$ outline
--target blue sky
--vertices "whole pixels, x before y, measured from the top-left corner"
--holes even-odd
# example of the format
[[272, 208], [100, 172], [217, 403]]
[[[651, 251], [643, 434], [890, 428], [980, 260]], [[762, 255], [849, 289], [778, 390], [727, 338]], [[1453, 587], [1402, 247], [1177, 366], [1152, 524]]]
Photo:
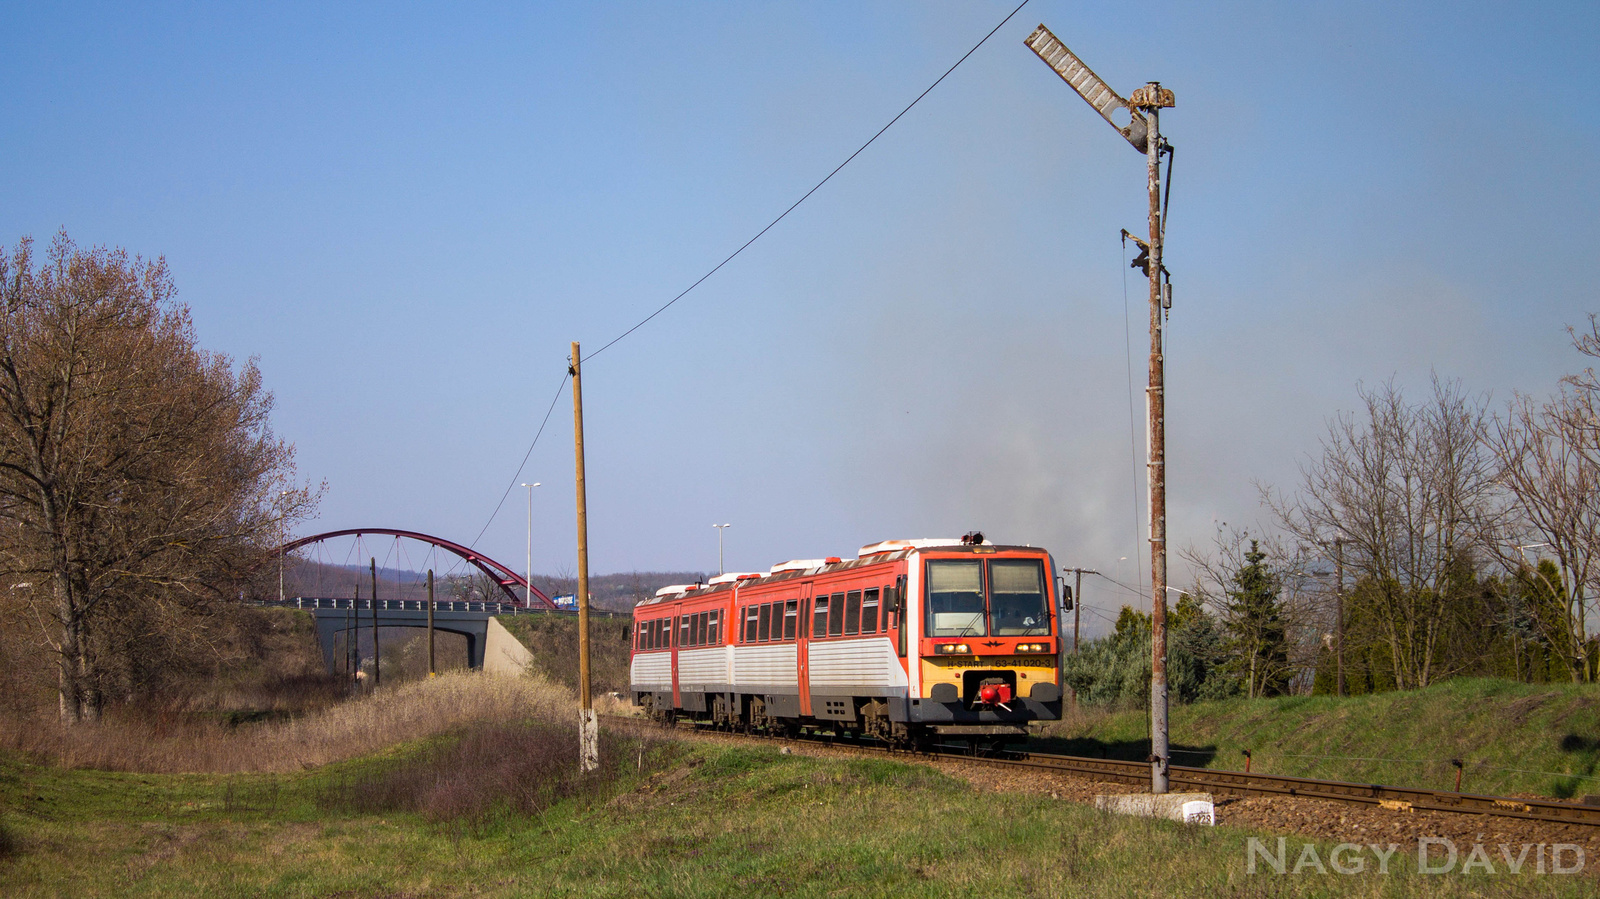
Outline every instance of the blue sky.
[[[1175, 545], [1206, 542], [1216, 522], [1260, 519], [1255, 482], [1290, 487], [1330, 416], [1354, 405], [1356, 385], [1391, 378], [1420, 395], [1432, 370], [1504, 400], [1515, 390], [1544, 394], [1577, 362], [1563, 331], [1598, 309], [1587, 263], [1597, 248], [1593, 80], [1600, 8], [1592, 4], [1110, 4], [1034, 1], [853, 164], [714, 278], [584, 369], [594, 569], [714, 569], [717, 522], [726, 522], [729, 569], [838, 553], [887, 537], [956, 535], [974, 527], [1134, 581], [1141, 541], [1142, 401], [1130, 421], [1129, 364], [1142, 390], [1142, 284], [1126, 273], [1118, 230], [1144, 227], [1143, 160], [1020, 43], [1041, 20], [1123, 93], [1157, 79], [1178, 95], [1162, 126], [1178, 150], [1168, 240], [1176, 297], [1169, 332], [1170, 527]], [[571, 339], [594, 351], [718, 263], [859, 146], [1007, 14], [1013, 3], [281, 5], [14, 5], [0, 39], [0, 245], [65, 228], [76, 240], [168, 259], [206, 347], [260, 360], [303, 477], [330, 485], [316, 528], [406, 526], [467, 542], [485, 526], [561, 380]], [[571, 411], [564, 397], [519, 480], [538, 480], [535, 569], [573, 567]], [[516, 490], [479, 547], [520, 568], [527, 499]]]

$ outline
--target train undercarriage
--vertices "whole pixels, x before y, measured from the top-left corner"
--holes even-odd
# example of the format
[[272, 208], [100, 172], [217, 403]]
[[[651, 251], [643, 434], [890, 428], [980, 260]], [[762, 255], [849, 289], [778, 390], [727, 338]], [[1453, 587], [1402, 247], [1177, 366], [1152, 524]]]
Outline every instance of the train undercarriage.
[[998, 750], [1029, 737], [1028, 720], [936, 724], [895, 720], [889, 699], [878, 697], [855, 697], [827, 702], [829, 717], [806, 716], [792, 713], [796, 697], [777, 697], [755, 694], [719, 693], [706, 695], [703, 711], [674, 707], [670, 694], [645, 692], [636, 694], [636, 700], [647, 717], [666, 727], [683, 721], [708, 730], [792, 738], [807, 734], [829, 734], [852, 742], [875, 741], [899, 750], [920, 751], [936, 744], [964, 744], [974, 751]]

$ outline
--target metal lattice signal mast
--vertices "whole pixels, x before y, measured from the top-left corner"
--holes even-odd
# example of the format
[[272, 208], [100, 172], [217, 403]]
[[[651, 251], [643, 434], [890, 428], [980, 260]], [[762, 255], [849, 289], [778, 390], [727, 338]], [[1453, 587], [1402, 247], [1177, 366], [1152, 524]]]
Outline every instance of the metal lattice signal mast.
[[[1164, 294], [1162, 289], [1163, 217], [1161, 198], [1160, 156], [1171, 151], [1159, 132], [1159, 109], [1174, 106], [1174, 94], [1153, 81], [1133, 92], [1131, 99], [1125, 101], [1042, 24], [1024, 42], [1147, 159], [1149, 204], [1149, 243], [1140, 242], [1146, 254], [1133, 264], [1144, 268], [1149, 278], [1150, 330], [1149, 383], [1147, 390], [1147, 437], [1148, 515], [1152, 587], [1151, 786], [1153, 793], [1167, 793], [1170, 764], [1168, 712], [1166, 606], [1167, 586], [1163, 328]], [[1130, 120], [1119, 126], [1114, 114], [1125, 109]]]

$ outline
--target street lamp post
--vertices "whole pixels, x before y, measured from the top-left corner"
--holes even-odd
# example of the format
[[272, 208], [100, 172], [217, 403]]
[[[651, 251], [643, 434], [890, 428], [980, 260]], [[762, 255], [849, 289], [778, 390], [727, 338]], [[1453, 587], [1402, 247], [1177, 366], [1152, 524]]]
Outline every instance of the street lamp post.
[[723, 559], [723, 530], [732, 525], [727, 523], [722, 524], [713, 524], [712, 526], [718, 530], [719, 575], [725, 573]]
[[533, 488], [541, 486], [541, 482], [532, 482], [519, 485], [528, 488], [527, 548], [526, 567], [527, 584], [525, 594], [525, 605], [531, 607], [531, 595], [532, 591], [531, 582], [532, 532]]

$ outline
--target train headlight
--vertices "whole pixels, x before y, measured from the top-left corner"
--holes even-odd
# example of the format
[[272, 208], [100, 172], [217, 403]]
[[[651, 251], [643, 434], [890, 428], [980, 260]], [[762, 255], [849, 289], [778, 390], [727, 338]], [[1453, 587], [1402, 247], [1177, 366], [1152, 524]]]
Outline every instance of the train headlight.
[[1021, 643], [1016, 646], [1017, 653], [1043, 653], [1048, 651], [1048, 645], [1044, 643]]
[[965, 655], [971, 653], [969, 645], [962, 643], [946, 643], [944, 644], [936, 644], [935, 649], [935, 653], [939, 655]]

